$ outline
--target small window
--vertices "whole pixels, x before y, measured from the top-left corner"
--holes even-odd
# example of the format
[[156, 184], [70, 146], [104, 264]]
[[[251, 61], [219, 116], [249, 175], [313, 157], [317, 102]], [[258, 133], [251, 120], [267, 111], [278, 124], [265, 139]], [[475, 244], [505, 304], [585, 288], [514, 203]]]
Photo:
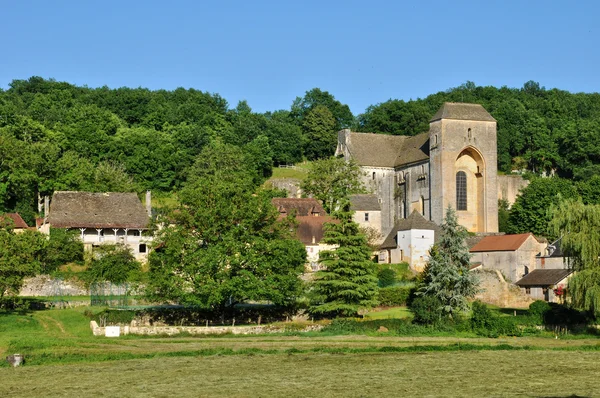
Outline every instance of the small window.
[[525, 287], [525, 293], [529, 295], [531, 294], [531, 288], [527, 287], [526, 289]]
[[140, 231], [138, 230], [134, 230], [133, 232], [132, 230], [132, 235], [135, 237], [139, 237], [140, 235]]
[[365, 213], [364, 216], [364, 221], [369, 221], [369, 213]]
[[146, 253], [147, 249], [147, 248], [146, 244], [140, 244], [139, 247], [139, 253]]
[[434, 145], [437, 145], [438, 143], [438, 136], [436, 135], [434, 135]]
[[372, 174], [372, 179], [375, 180], [376, 174], [374, 171]]
[[468, 138], [469, 140], [472, 139], [472, 132], [471, 128], [468, 128]]

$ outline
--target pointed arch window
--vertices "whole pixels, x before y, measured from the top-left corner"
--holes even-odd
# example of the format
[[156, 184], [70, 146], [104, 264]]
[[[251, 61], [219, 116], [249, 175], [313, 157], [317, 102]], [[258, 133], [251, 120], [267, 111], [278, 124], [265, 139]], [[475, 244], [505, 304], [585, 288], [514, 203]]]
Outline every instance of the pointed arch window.
[[457, 210], [467, 210], [467, 177], [465, 171], [460, 171], [456, 173], [456, 206]]

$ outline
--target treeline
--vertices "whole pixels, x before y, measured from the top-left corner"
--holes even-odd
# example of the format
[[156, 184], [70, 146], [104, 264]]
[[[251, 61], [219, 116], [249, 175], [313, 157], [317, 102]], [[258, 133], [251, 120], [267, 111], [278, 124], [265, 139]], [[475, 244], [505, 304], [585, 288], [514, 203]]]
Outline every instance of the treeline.
[[470, 83], [414, 101], [391, 100], [369, 107], [364, 114], [354, 116], [347, 105], [342, 104], [329, 93], [316, 88], [295, 99], [288, 109], [256, 114], [244, 100], [232, 108], [222, 96], [192, 89], [158, 90], [123, 88], [116, 89], [79, 87], [68, 83], [34, 77], [27, 80], [14, 80], [8, 89], [0, 92], [0, 212], [17, 211], [30, 223], [36, 215], [36, 195], [48, 195], [57, 190], [113, 191], [138, 191], [173, 192], [185, 185], [191, 167], [204, 147], [215, 140], [238, 147], [244, 152], [241, 161], [254, 175], [255, 184], [259, 184], [270, 176], [274, 165], [324, 158], [334, 153], [339, 128], [351, 128], [357, 131], [414, 135], [428, 130], [428, 121], [445, 101], [481, 103], [498, 121], [498, 162], [500, 171], [526, 170], [536, 173], [548, 172], [580, 180], [600, 173], [600, 94], [573, 94], [556, 89], [548, 90], [531, 81], [519, 89], [480, 87]]

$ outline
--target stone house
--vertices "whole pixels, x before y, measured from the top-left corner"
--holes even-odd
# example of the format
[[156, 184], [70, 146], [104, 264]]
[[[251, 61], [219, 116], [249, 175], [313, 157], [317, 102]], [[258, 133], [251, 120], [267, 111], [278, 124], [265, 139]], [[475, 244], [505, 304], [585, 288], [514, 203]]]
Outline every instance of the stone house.
[[472, 255], [471, 262], [481, 264], [481, 269], [488, 269], [499, 270], [507, 280], [514, 283], [522, 278], [536, 268], [536, 256], [545, 249], [545, 244], [538, 241], [533, 234], [529, 233], [524, 234], [500, 235], [486, 236], [482, 239], [469, 250]]
[[412, 270], [419, 272], [423, 271], [426, 264], [429, 260], [429, 251], [433, 245], [441, 236], [441, 228], [433, 222], [424, 218], [422, 214], [415, 210], [408, 218], [399, 220], [390, 232], [380, 247], [379, 258], [379, 263], [394, 263], [407, 262]]
[[330, 222], [335, 222], [325, 211], [318, 200], [311, 198], [273, 198], [272, 203], [278, 210], [282, 218], [294, 213], [298, 226], [296, 233], [297, 237], [305, 246], [307, 253], [307, 261], [306, 268], [307, 272], [314, 272], [320, 270], [319, 259], [319, 253], [324, 250], [333, 250], [336, 246], [325, 244], [321, 242], [324, 234], [324, 224]]
[[445, 103], [431, 119], [428, 132], [411, 136], [360, 133], [343, 130], [338, 133], [336, 156], [343, 156], [348, 160], [352, 159], [360, 165], [364, 174], [363, 181], [366, 188], [379, 199], [381, 207], [382, 233], [387, 236], [398, 220], [408, 218], [415, 210], [426, 219], [441, 225], [449, 205], [456, 210], [458, 222], [472, 232], [487, 233], [498, 231], [498, 197], [504, 193], [498, 189], [497, 166], [497, 145], [496, 120], [479, 104]]
[[564, 292], [568, 283], [568, 279], [572, 276], [572, 271], [568, 269], [536, 269], [529, 273], [515, 283], [526, 293], [526, 294], [537, 300], [544, 300], [548, 302], [561, 302], [562, 298], [555, 293], [562, 291]]
[[351, 196], [350, 199], [351, 205], [350, 210], [354, 212], [353, 217], [353, 221], [363, 228], [368, 229], [378, 234], [379, 236], [376, 243], [380, 244], [383, 240], [381, 225], [381, 209], [379, 201], [376, 195], [370, 194], [357, 194]]
[[562, 238], [560, 238], [550, 244], [542, 251], [536, 256], [536, 269], [564, 269], [568, 268], [568, 258], [564, 256], [562, 250], [561, 246], [561, 242]]
[[77, 230], [86, 250], [92, 250], [94, 246], [105, 244], [123, 244], [129, 248], [138, 261], [147, 261], [149, 246], [152, 241], [152, 236], [148, 234], [151, 213], [149, 193], [146, 198], [147, 205], [145, 209], [136, 193], [98, 193], [67, 191], [56, 191], [53, 196], [50, 205], [47, 221], [40, 228], [41, 232], [49, 233], [50, 228], [65, 228], [71, 230]]

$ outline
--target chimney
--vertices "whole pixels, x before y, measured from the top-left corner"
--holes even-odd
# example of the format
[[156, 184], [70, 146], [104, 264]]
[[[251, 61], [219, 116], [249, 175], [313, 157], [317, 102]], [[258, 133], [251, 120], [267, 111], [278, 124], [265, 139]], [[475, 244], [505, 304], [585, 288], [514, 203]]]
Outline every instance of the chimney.
[[148, 216], [149, 217], [151, 218], [152, 216], [151, 194], [151, 191], [147, 189], [146, 194], [145, 203]]

